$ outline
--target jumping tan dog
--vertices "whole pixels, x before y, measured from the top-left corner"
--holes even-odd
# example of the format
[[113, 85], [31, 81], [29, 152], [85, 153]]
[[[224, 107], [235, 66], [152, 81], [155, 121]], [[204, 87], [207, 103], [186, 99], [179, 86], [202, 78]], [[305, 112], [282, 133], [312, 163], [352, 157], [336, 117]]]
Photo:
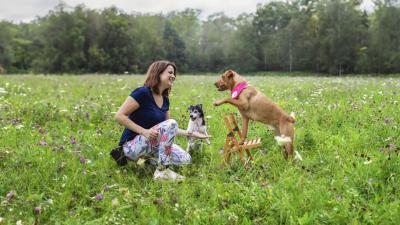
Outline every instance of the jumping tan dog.
[[[248, 127], [249, 120], [258, 121], [268, 125], [268, 126], [273, 128], [276, 136], [276, 138], [284, 138], [286, 141], [281, 144], [285, 147], [283, 152], [286, 159], [293, 155], [294, 129], [294, 125], [295, 121], [294, 116], [290, 116], [271, 100], [253, 86], [248, 86], [246, 80], [233, 70], [227, 70], [215, 84], [219, 91], [224, 91], [229, 89], [232, 93], [232, 97], [215, 101], [213, 106], [218, 106], [227, 103], [231, 104], [239, 109], [243, 121], [242, 128], [244, 137], [247, 137]], [[238, 87], [241, 89], [237, 93]]]

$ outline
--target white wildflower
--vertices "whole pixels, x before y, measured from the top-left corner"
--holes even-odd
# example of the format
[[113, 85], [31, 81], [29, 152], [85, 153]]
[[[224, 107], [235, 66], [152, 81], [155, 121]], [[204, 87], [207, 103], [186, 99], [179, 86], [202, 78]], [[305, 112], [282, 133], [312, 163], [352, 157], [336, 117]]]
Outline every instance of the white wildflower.
[[141, 165], [140, 166], [144, 165], [145, 160], [141, 158], [137, 160], [137, 165]]
[[369, 161], [365, 161], [364, 164], [367, 165], [373, 162], [371, 161], [373, 160], [367, 160]]
[[117, 198], [116, 198], [112, 199], [112, 200], [111, 204], [113, 208], [117, 207], [119, 204], [119, 202]]
[[299, 161], [303, 161], [303, 159], [299, 152], [297, 151], [295, 151], [295, 155], [294, 159]]

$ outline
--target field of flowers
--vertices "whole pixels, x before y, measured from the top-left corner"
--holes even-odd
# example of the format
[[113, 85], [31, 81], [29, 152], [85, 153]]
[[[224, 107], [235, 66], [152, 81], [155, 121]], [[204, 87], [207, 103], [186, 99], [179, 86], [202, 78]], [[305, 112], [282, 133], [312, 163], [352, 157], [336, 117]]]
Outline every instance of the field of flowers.
[[[248, 80], [288, 112], [296, 112], [296, 150], [303, 156], [303, 161], [287, 161], [283, 158], [280, 147], [276, 145], [273, 135], [263, 124], [250, 122], [249, 137], [263, 137], [263, 147], [253, 151], [254, 160], [249, 170], [245, 170], [238, 159], [234, 158], [230, 166], [221, 169], [222, 158], [220, 151], [224, 143], [226, 133], [222, 118], [230, 112], [238, 112], [231, 106], [212, 107], [212, 101], [230, 94], [217, 92], [213, 85], [217, 76], [200, 76], [178, 75], [170, 100], [171, 117], [177, 120], [180, 128], [186, 129], [188, 121], [187, 106], [202, 103], [207, 117], [208, 132], [212, 137], [210, 146], [206, 145], [192, 155], [193, 164], [173, 169], [186, 177], [183, 183], [155, 182], [152, 178], [154, 168], [130, 162], [126, 167], [118, 167], [109, 155], [110, 150], [116, 146], [123, 128], [114, 119], [115, 112], [132, 90], [143, 83], [144, 75], [117, 76], [105, 75], [66, 76], [0, 76], [0, 224], [400, 224], [400, 106], [400, 78], [346, 77], [279, 76], [279, 74], [267, 74], [263, 76], [247, 76]], [[176, 143], [186, 148], [186, 139], [178, 136]]]

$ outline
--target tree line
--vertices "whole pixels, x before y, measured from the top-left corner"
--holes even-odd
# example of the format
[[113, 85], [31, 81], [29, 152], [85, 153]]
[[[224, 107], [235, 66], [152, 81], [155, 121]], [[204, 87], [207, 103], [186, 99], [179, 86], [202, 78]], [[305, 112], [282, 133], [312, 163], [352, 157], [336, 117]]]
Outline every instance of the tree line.
[[200, 19], [201, 10], [191, 9], [170, 12], [166, 14], [128, 13], [115, 7], [111, 7], [100, 10], [90, 9], [82, 5], [71, 8], [64, 3], [58, 5], [46, 15], [24, 23], [15, 23], [8, 21], [0, 21], [0, 72], [15, 73], [144, 73], [152, 61], [159, 59], [167, 59], [176, 63], [180, 73], [219, 72], [230, 67], [240, 72], [271, 71], [301, 71], [339, 75], [353, 73], [371, 73], [375, 74], [400, 73], [400, 4], [398, 0], [375, 0], [374, 10], [369, 13], [360, 9], [361, 0], [293, 0], [291, 1], [276, 1], [258, 5], [254, 13], [240, 15], [235, 18], [229, 17], [222, 13], [211, 14], [205, 21]]

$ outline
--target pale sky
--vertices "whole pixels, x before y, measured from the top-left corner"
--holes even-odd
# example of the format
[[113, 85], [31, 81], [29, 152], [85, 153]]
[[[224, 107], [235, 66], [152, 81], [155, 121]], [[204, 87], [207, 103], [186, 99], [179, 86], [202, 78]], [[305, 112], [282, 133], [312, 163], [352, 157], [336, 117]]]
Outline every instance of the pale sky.
[[[113, 5], [127, 13], [135, 12], [152, 13], [166, 13], [175, 10], [182, 10], [186, 8], [193, 8], [202, 10], [201, 18], [205, 18], [212, 13], [222, 12], [231, 17], [235, 17], [242, 13], [251, 13], [256, 11], [256, 7], [259, 2], [263, 4], [268, 2], [271, 0], [63, 0], [67, 5], [73, 7], [82, 3], [86, 5], [86, 7], [93, 9], [100, 9], [111, 6]], [[60, 0], [0, 0], [0, 20], [4, 19], [16, 22], [28, 22], [38, 16], [44, 16], [58, 4]], [[372, 10], [373, 6], [372, 0], [364, 0], [362, 7], [370, 11]]]

